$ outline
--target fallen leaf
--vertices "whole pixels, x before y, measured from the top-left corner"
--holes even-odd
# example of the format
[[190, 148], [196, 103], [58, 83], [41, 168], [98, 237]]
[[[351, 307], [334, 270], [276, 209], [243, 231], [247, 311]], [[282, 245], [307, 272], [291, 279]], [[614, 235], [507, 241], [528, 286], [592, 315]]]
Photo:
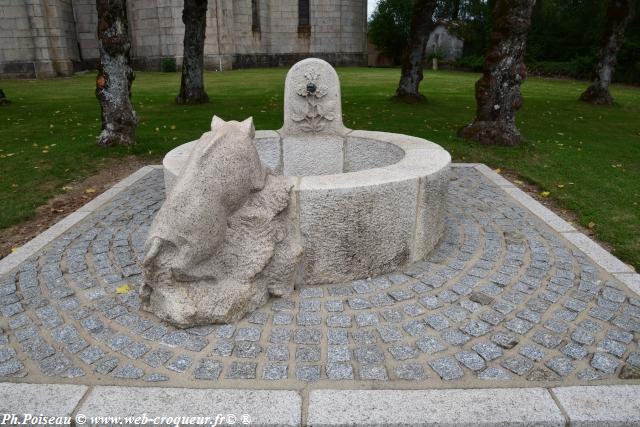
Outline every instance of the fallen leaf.
[[557, 187], [560, 188], [564, 188], [564, 185], [562, 184], [558, 184]]
[[494, 168], [494, 172], [498, 173], [499, 174], [501, 173], [501, 169], [500, 168], [496, 168], [495, 170]]
[[86, 190], [85, 188], [85, 193], [90, 194], [95, 193], [96, 191], [95, 189], [91, 188], [87, 188]]
[[515, 180], [515, 183], [518, 185], [524, 185], [524, 182], [520, 180]]
[[593, 222], [589, 222], [587, 226], [588, 226], [589, 229], [593, 229], [594, 228], [596, 224]]
[[541, 196], [546, 198], [547, 197], [551, 194], [550, 193], [549, 191], [542, 191], [540, 194]]
[[125, 294], [131, 291], [129, 284], [124, 284], [116, 288], [116, 293], [119, 294]]
[[16, 247], [12, 248], [11, 247], [11, 251], [12, 253], [17, 251], [19, 249]]

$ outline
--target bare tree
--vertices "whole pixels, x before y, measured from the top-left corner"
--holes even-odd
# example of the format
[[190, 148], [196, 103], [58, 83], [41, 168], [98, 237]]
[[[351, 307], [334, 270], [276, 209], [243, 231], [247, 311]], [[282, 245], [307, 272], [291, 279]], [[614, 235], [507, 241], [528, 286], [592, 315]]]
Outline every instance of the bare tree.
[[609, 91], [609, 86], [612, 80], [617, 62], [617, 54], [624, 42], [624, 35], [627, 24], [631, 21], [634, 10], [633, 4], [634, 0], [610, 0], [607, 11], [607, 19], [602, 38], [602, 42], [594, 69], [593, 78], [593, 82], [585, 92], [581, 95], [580, 100], [586, 102], [598, 105], [613, 105], [613, 99]]
[[131, 85], [135, 75], [130, 65], [130, 44], [126, 6], [126, 0], [97, 0], [98, 24], [97, 36], [100, 53], [96, 83], [96, 95], [101, 107], [102, 131], [97, 140], [98, 144], [102, 146], [121, 145], [135, 145], [135, 130], [137, 123], [137, 117], [130, 100], [131, 92]]
[[396, 91], [396, 98], [412, 102], [424, 99], [424, 96], [419, 93], [419, 87], [420, 83], [423, 79], [423, 63], [426, 45], [431, 31], [434, 27], [433, 16], [437, 4], [437, 0], [416, 0], [413, 8], [409, 38], [408, 44], [403, 55], [401, 76], [398, 87]]
[[520, 86], [526, 78], [526, 67], [523, 61], [528, 33], [531, 21], [531, 15], [535, 0], [497, 0], [493, 12], [493, 28], [490, 36], [489, 49], [485, 58], [483, 77], [476, 83], [475, 92], [477, 106], [476, 117], [473, 123], [457, 132], [460, 137], [486, 144], [514, 146], [521, 141], [521, 136], [516, 126], [515, 119], [516, 112], [522, 105]]
[[203, 72], [204, 68], [204, 46], [206, 27], [206, 17], [208, 0], [184, 0], [184, 5], [182, 19], [185, 26], [185, 31], [183, 44], [184, 48], [181, 83], [180, 92], [176, 99], [177, 104], [200, 104], [209, 102], [209, 98], [204, 88]]

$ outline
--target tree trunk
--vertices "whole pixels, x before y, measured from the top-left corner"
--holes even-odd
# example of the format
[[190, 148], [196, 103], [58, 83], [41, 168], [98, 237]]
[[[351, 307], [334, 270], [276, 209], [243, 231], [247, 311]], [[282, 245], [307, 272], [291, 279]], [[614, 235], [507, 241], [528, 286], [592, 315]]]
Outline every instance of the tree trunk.
[[137, 123], [137, 117], [130, 100], [131, 92], [131, 85], [135, 75], [130, 65], [130, 44], [126, 6], [126, 0], [97, 0], [98, 24], [97, 34], [100, 57], [96, 82], [96, 95], [101, 107], [102, 131], [97, 140], [98, 145], [104, 146], [119, 145], [135, 145], [135, 130]]
[[535, 0], [497, 0], [493, 14], [493, 29], [490, 36], [490, 46], [485, 58], [483, 77], [476, 83], [475, 94], [477, 105], [476, 118], [472, 124], [461, 129], [458, 133], [460, 137], [486, 144], [513, 146], [522, 140], [515, 123], [515, 114], [522, 104], [520, 86], [526, 78], [526, 68], [523, 61], [526, 45], [527, 35], [531, 21], [531, 15]]
[[454, 0], [453, 2], [451, 16], [451, 20], [454, 21], [458, 20], [460, 12], [461, 0]]
[[602, 43], [598, 55], [593, 75], [593, 82], [585, 92], [581, 95], [580, 100], [586, 102], [598, 105], [613, 105], [613, 99], [609, 91], [609, 86], [611, 82], [617, 62], [617, 54], [624, 42], [624, 35], [625, 29], [633, 14], [633, 0], [610, 0], [607, 12], [607, 19], [602, 39]]
[[177, 104], [200, 104], [209, 102], [209, 98], [204, 89], [203, 73], [204, 63], [204, 45], [206, 26], [207, 0], [184, 0], [184, 7], [182, 17], [183, 23], [185, 24], [184, 49], [180, 92], [176, 99]]
[[432, 17], [437, 3], [437, 0], [416, 0], [413, 8], [409, 39], [407, 47], [403, 55], [401, 76], [396, 93], [396, 98], [411, 102], [416, 102], [425, 98], [419, 92], [419, 85], [423, 78], [423, 63], [426, 45], [431, 31], [434, 26]]

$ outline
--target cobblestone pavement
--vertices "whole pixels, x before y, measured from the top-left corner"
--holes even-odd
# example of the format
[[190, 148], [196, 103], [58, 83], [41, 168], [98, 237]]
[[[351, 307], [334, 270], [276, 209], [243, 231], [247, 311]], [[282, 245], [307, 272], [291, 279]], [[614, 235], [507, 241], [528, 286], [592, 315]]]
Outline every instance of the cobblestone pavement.
[[38, 256], [22, 264], [15, 273], [0, 278], [0, 377], [47, 381], [46, 377], [74, 378], [83, 383], [157, 382], [211, 386], [234, 380], [276, 387], [325, 382], [352, 387], [373, 380], [395, 386], [461, 386], [464, 380], [492, 386], [560, 380], [564, 383], [624, 382], [625, 377], [639, 379], [640, 300], [623, 285], [598, 269], [585, 255], [576, 250], [472, 168], [454, 168], [450, 190], [446, 231], [441, 243], [427, 261], [416, 263], [391, 274], [351, 283], [302, 288], [289, 299], [275, 299], [237, 324], [177, 330], [140, 310], [137, 289], [141, 282], [140, 258], [148, 227], [164, 196], [161, 169], [151, 173], [86, 220], [57, 239]]

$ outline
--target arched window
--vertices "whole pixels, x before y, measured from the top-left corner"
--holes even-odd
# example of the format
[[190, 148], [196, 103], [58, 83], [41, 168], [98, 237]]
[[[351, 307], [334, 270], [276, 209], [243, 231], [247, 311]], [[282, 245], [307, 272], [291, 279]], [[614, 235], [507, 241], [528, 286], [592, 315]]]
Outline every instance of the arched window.
[[310, 23], [310, 7], [309, 0], [298, 0], [298, 9], [299, 27], [309, 27]]
[[255, 33], [260, 31], [260, 0], [253, 0], [251, 1], [252, 9], [252, 29]]

